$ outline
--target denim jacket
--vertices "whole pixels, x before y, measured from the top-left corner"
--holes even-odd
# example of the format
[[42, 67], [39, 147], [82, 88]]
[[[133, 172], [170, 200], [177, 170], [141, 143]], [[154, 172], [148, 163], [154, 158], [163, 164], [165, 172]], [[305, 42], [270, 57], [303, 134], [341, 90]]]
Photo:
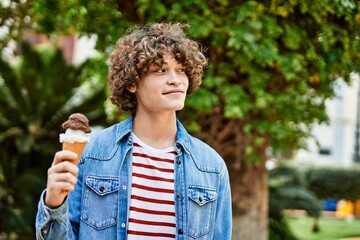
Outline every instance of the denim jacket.
[[[44, 205], [44, 191], [39, 202], [36, 220], [36, 239], [78, 239], [82, 240], [103, 239], [112, 239], [125, 240], [127, 236], [127, 230], [131, 189], [132, 155], [132, 116], [124, 121], [93, 134], [80, 159], [78, 180], [74, 190], [59, 208], [51, 209]], [[228, 172], [224, 161], [214, 150], [204, 143], [188, 134], [184, 127], [177, 121], [177, 129], [175, 148], [177, 153], [175, 161], [175, 192], [174, 196], [176, 213], [176, 240], [183, 240], [189, 239], [206, 240], [212, 239], [219, 240], [231, 240], [232, 222], [231, 197]]]

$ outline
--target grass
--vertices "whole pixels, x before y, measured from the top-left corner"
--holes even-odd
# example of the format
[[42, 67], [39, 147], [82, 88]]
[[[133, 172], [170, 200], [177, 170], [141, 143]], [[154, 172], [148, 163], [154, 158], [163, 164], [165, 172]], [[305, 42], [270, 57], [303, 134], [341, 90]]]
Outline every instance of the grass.
[[314, 220], [313, 218], [304, 216], [298, 217], [292, 217], [288, 216], [290, 217], [286, 217], [290, 229], [299, 240], [335, 240], [354, 237], [360, 237], [360, 219], [347, 219], [327, 218], [321, 217], [318, 223], [319, 231], [315, 233], [311, 231]]

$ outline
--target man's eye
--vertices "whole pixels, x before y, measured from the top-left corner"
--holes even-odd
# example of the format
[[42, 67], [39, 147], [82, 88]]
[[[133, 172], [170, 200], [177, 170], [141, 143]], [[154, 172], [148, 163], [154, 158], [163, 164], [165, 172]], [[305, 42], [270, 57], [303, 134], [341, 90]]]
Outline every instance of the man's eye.
[[158, 68], [160, 69], [154, 69], [153, 72], [156, 73], [162, 73], [166, 72], [166, 70], [162, 68]]
[[185, 69], [179, 69], [178, 72], [185, 72]]

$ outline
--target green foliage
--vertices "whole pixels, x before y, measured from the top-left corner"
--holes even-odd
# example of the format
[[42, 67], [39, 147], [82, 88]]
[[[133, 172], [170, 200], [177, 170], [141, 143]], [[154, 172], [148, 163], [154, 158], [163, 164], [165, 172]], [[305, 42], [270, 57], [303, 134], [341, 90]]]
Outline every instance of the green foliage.
[[[210, 68], [203, 83], [203, 89], [190, 96], [188, 100], [190, 111], [180, 117], [194, 119], [189, 114], [207, 112], [219, 106], [227, 119], [241, 119], [250, 130], [245, 138], [258, 134], [269, 136], [272, 141], [263, 144], [269, 144], [275, 152], [288, 148], [289, 143], [294, 146], [299, 146], [308, 135], [314, 122], [323, 123], [328, 121], [325, 110], [325, 100], [334, 96], [334, 81], [341, 76], [348, 81], [350, 72], [358, 72], [360, 68], [359, 59], [360, 42], [359, 38], [360, 26], [359, 3], [351, 0], [343, 1], [301, 1], [297, 0], [285, 1], [276, 0], [258, 1], [207, 1], [203, 0], [189, 1], [119, 1], [114, 0], [110, 1], [40, 1], [28, 1], [29, 15], [35, 28], [48, 33], [75, 31], [84, 34], [96, 34], [98, 38], [97, 47], [102, 50], [113, 44], [126, 28], [136, 23], [150, 23], [160, 21], [181, 21], [189, 24], [189, 34], [199, 40], [206, 49], [210, 62]], [[251, 154], [260, 154], [255, 151]]]
[[[37, 1], [31, 0], [31, 6], [28, 10], [28, 14], [32, 17], [33, 27], [40, 32], [51, 34], [78, 33], [86, 35], [89, 34], [96, 34], [98, 38], [97, 45], [98, 49], [104, 50], [113, 44], [130, 25], [130, 22], [126, 19], [131, 17], [132, 14], [131, 9], [128, 9], [128, 4], [132, 5], [132, 3], [128, 1], [104, 0], [95, 1], [81, 0], [59, 0], [41, 0]], [[121, 6], [126, 9], [124, 12], [118, 11]]]
[[16, 58], [13, 63], [0, 59], [0, 146], [0, 230], [9, 234], [15, 232], [25, 239], [32, 234], [36, 206], [40, 193], [44, 189], [46, 180], [46, 171], [51, 164], [54, 153], [60, 149], [58, 141], [58, 134], [62, 131], [61, 124], [71, 112], [81, 112], [87, 115], [94, 125], [104, 118], [104, 113], [101, 107], [103, 101], [98, 101], [105, 98], [104, 84], [99, 77], [94, 66], [100, 66], [95, 60], [89, 60], [79, 66], [72, 66], [66, 63], [61, 51], [49, 45], [34, 49], [24, 42], [21, 46], [22, 55]]
[[306, 189], [306, 181], [303, 173], [294, 168], [285, 166], [281, 166], [274, 169], [269, 172], [269, 217], [270, 239], [296, 239], [290, 230], [288, 225], [285, 220], [283, 214], [283, 210], [288, 209], [300, 209], [305, 210], [308, 214], [316, 219], [320, 216], [321, 206], [320, 202], [310, 190]]
[[270, 201], [270, 215], [272, 211], [279, 212], [278, 209], [284, 210], [285, 209], [302, 209], [307, 211], [308, 215], [315, 217], [319, 217], [321, 206], [319, 201], [312, 192], [306, 189], [305, 179], [301, 172], [293, 168], [286, 167], [282, 166], [283, 167], [276, 168], [269, 172]]
[[306, 171], [307, 181], [307, 187], [313, 192], [320, 198], [323, 199], [330, 198], [340, 200], [340, 199], [355, 200], [360, 199], [360, 167], [344, 168], [337, 168], [323, 167], [321, 168], [310, 168]]
[[19, 1], [10, 0], [8, 1], [0, 1], [0, 27], [1, 31], [0, 38], [0, 55], [11, 40], [18, 40], [20, 35], [21, 29], [24, 28], [30, 19], [28, 16], [28, 11], [32, 4], [31, 1], [22, 1], [20, 4]]

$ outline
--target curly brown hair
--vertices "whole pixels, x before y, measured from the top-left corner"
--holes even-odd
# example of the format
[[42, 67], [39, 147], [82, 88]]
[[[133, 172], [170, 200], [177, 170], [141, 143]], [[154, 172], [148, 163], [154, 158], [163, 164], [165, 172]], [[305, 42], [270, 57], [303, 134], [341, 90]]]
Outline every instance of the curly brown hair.
[[142, 26], [135, 26], [129, 30], [126, 34], [117, 41], [115, 48], [111, 53], [109, 57], [110, 64], [109, 69], [108, 83], [111, 91], [110, 99], [119, 109], [122, 112], [134, 114], [137, 106], [136, 95], [127, 90], [132, 86], [135, 86], [148, 72], [150, 65], [155, 64], [161, 67], [164, 63], [163, 56], [167, 53], [172, 53], [177, 61], [183, 65], [186, 74], [189, 80], [189, 86], [186, 94], [192, 94], [201, 83], [204, 69], [207, 64], [207, 59], [204, 55], [201, 45], [186, 36], [184, 31], [188, 26], [181, 23], [156, 23], [152, 25]]

